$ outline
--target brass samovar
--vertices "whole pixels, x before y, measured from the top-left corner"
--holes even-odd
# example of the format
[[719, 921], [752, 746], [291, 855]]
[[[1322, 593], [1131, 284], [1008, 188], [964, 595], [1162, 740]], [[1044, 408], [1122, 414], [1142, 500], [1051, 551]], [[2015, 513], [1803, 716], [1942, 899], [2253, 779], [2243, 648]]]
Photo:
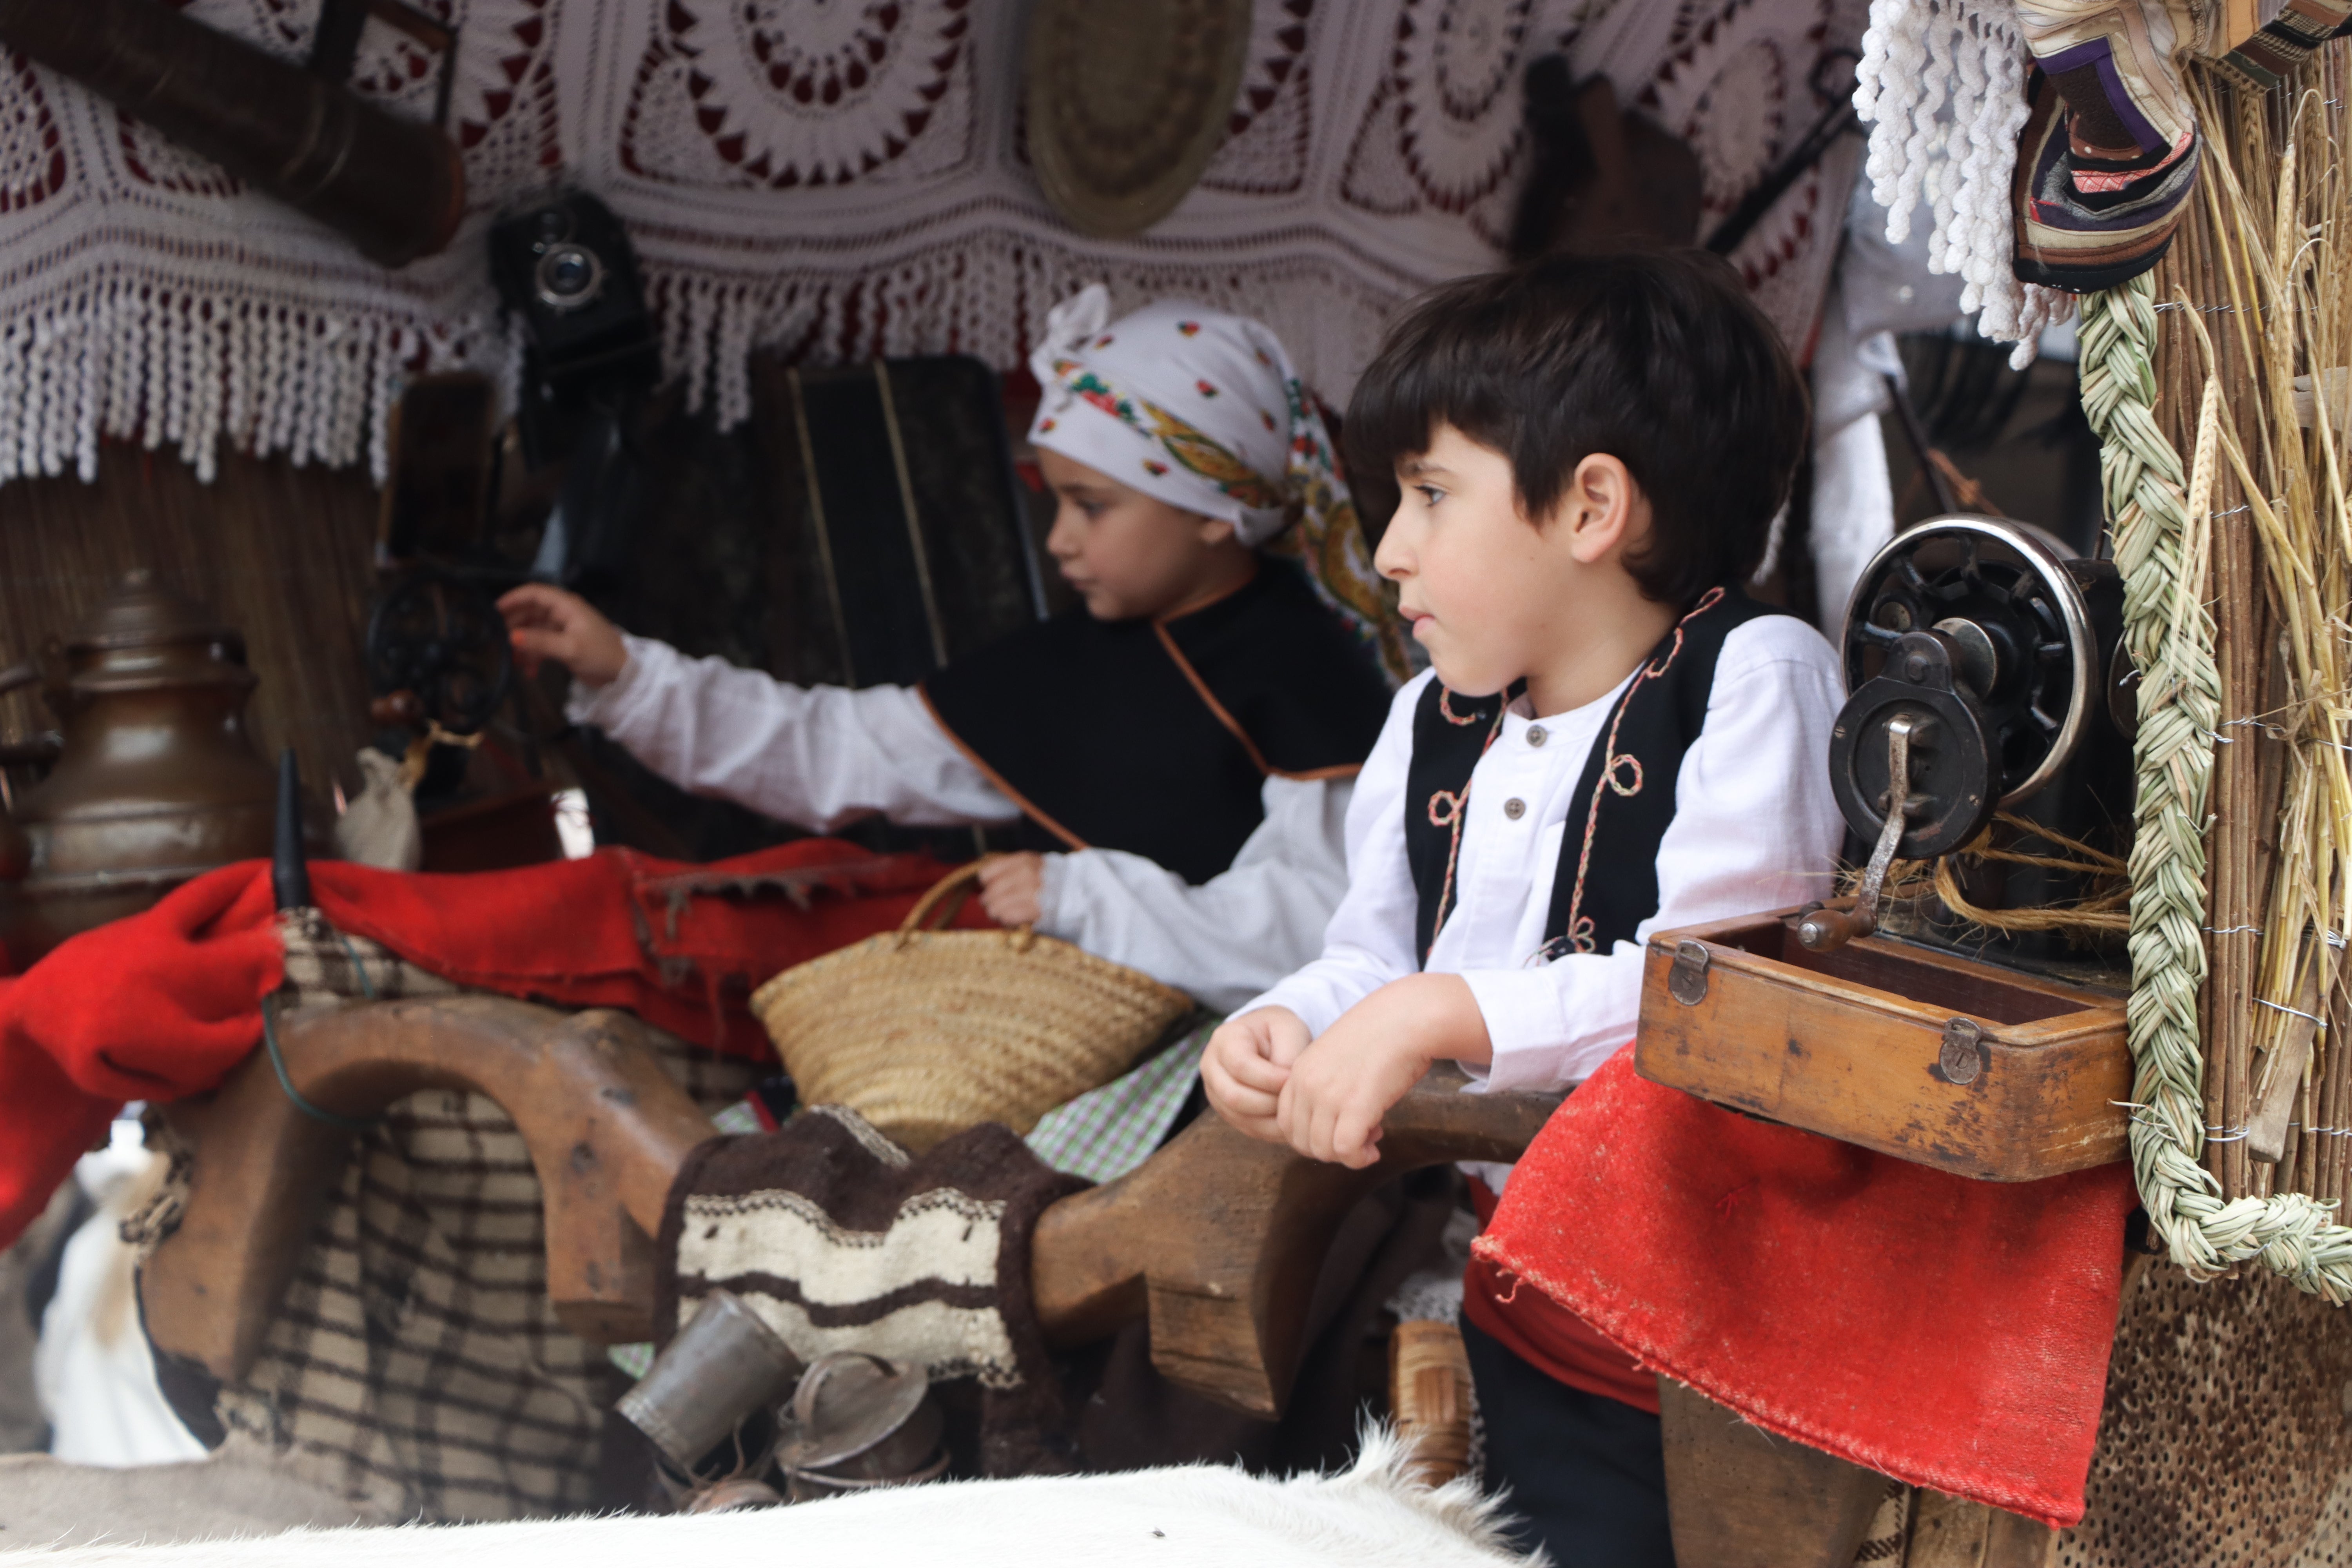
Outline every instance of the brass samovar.
[[271, 854], [277, 780], [246, 729], [246, 707], [257, 680], [247, 665], [243, 638], [204, 607], [138, 569], [124, 577], [68, 639], [37, 660], [0, 672], [0, 693], [37, 684], [59, 721], [60, 738], [47, 746], [8, 748], [16, 761], [40, 752], [56, 759], [46, 778], [19, 793], [0, 826], [0, 943], [10, 967], [22, 969], [71, 934], [147, 908], [173, 888], [219, 864]]

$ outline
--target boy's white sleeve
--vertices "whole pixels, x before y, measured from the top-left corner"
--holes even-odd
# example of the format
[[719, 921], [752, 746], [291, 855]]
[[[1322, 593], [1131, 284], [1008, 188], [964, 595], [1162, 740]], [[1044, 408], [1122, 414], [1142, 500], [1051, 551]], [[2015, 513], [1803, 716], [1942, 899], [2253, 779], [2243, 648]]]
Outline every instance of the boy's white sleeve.
[[1022, 814], [954, 745], [913, 689], [891, 685], [860, 689], [797, 687], [715, 658], [690, 659], [658, 641], [625, 635], [628, 658], [617, 679], [593, 692], [575, 685], [566, 710], [574, 722], [596, 725], [653, 771], [691, 793], [725, 799], [814, 831], [825, 831], [870, 814], [916, 826], [1011, 823]]
[[1659, 911], [1607, 954], [1570, 955], [1536, 968], [1465, 972], [1487, 1027], [1494, 1056], [1482, 1076], [1492, 1089], [1552, 1089], [1582, 1081], [1636, 1033], [1645, 945], [1654, 931], [1785, 907], [1829, 895], [1843, 826], [1828, 784], [1828, 742], [1844, 692], [1833, 653], [1809, 627], [1777, 626], [1774, 618], [1735, 630], [1732, 637], [1761, 654], [1733, 664], [1728, 638], [1702, 732], [1685, 756], [1677, 779], [1676, 813], [1661, 841], [1657, 862]]
[[1413, 948], [1418, 901], [1405, 855], [1403, 803], [1411, 756], [1413, 713], [1423, 688], [1433, 676], [1425, 672], [1399, 689], [1376, 745], [1359, 776], [1345, 816], [1347, 889], [1324, 933], [1321, 955], [1241, 1007], [1236, 1014], [1271, 1005], [1288, 1008], [1318, 1037], [1330, 1027], [1346, 1010], [1384, 984], [1418, 970]]
[[1344, 828], [1354, 781], [1348, 779], [1304, 781], [1270, 776], [1262, 788], [1265, 816], [1226, 871], [1196, 887], [1139, 854], [1099, 848], [1046, 856], [1038, 929], [1185, 991], [1213, 1011], [1229, 1012], [1315, 957], [1328, 921], [1348, 887]]

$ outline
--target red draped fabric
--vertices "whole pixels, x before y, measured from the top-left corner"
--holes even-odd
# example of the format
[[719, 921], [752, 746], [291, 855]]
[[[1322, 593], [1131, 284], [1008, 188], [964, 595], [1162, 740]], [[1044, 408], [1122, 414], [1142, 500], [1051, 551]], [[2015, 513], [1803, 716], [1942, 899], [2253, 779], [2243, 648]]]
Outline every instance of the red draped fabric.
[[1502, 1293], [1539, 1293], [1649, 1370], [1674, 1377], [1767, 1429], [1899, 1479], [2063, 1526], [2080, 1520], [2119, 1302], [2124, 1222], [2135, 1201], [2128, 1166], [2116, 1164], [2024, 1184], [1982, 1183], [1724, 1110], [1637, 1077], [1628, 1047], [1569, 1097], [1520, 1161], [1475, 1253]]
[[[811, 839], [710, 865], [690, 867], [610, 848], [583, 859], [473, 875], [401, 874], [326, 860], [310, 865], [315, 900], [332, 922], [457, 984], [567, 1006], [623, 1007], [685, 1038], [733, 1054], [764, 1058], [772, 1047], [747, 1007], [750, 990], [775, 972], [898, 924], [945, 867], [926, 855], [878, 857], [840, 840]], [[262, 999], [281, 984], [283, 962], [267, 862], [226, 866], [178, 889], [148, 911], [71, 938], [18, 976], [0, 979], [0, 1247], [18, 1236], [126, 1100], [171, 1100], [211, 1089], [260, 1041]], [[973, 901], [956, 923], [989, 924]]]

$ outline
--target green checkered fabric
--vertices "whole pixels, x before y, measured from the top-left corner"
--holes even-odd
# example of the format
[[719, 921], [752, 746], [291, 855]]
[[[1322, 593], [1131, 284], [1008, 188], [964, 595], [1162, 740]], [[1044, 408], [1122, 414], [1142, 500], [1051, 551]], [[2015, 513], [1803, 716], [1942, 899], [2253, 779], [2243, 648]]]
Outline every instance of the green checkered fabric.
[[747, 1097], [713, 1114], [710, 1121], [721, 1133], [739, 1135], [757, 1135], [764, 1131], [763, 1124], [753, 1108], [751, 1100]]
[[1160, 1144], [1192, 1091], [1206, 1042], [1223, 1018], [1213, 1016], [1129, 1073], [1047, 1112], [1025, 1140], [1032, 1152], [1054, 1169], [1107, 1184], [1139, 1165]]

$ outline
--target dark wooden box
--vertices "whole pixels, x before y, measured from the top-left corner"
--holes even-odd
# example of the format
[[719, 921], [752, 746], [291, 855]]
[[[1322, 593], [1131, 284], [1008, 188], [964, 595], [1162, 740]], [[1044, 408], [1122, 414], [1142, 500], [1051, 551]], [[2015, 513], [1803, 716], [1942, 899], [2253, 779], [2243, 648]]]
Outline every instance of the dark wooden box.
[[1881, 937], [1862, 938], [1826, 956], [1807, 952], [1796, 940], [1794, 910], [1658, 932], [1648, 943], [1635, 1063], [1642, 1077], [1738, 1110], [1977, 1179], [2023, 1182], [2125, 1159], [2130, 1074], [2123, 999]]

